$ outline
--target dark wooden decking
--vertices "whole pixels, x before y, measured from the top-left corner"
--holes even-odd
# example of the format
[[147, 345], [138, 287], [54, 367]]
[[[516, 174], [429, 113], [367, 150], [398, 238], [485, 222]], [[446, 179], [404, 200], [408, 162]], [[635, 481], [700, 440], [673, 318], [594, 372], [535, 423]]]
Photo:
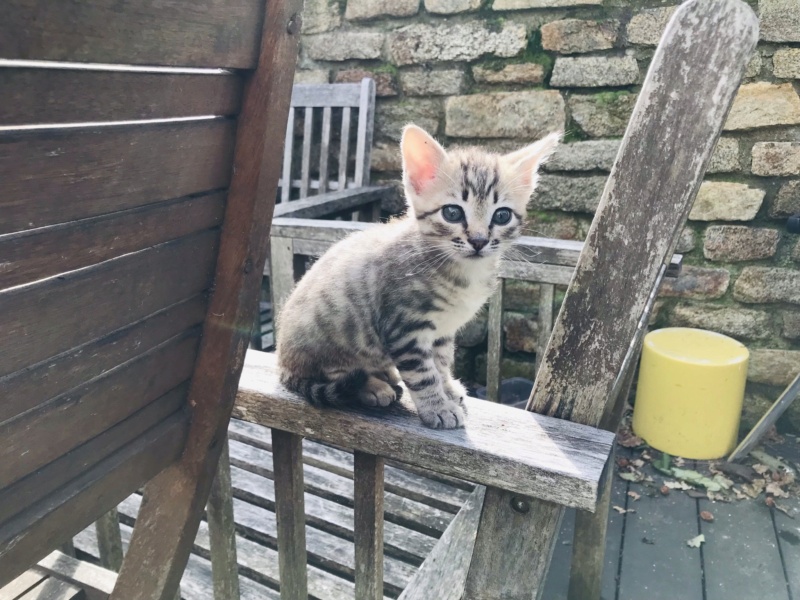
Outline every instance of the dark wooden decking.
[[[694, 499], [676, 490], [664, 497], [655, 488], [614, 478], [612, 505], [631, 512], [610, 511], [603, 589], [603, 600], [751, 600], [800, 600], [800, 523], [756, 500], [726, 504]], [[320, 600], [353, 600], [353, 515], [352, 454], [306, 440], [304, 447], [310, 595]], [[278, 566], [275, 535], [274, 496], [269, 431], [256, 425], [234, 421], [230, 429], [233, 486], [242, 597], [247, 600], [277, 599]], [[385, 597], [396, 598], [467, 497], [470, 485], [445, 478], [431, 479], [418, 472], [392, 465], [386, 467]], [[207, 526], [203, 522], [181, 587], [185, 600], [212, 600]], [[574, 511], [567, 511], [544, 594], [544, 600], [565, 600], [569, 573]], [[124, 540], [128, 540], [141, 498], [135, 495], [119, 506]], [[79, 552], [97, 557], [97, 547], [93, 530], [86, 530], [74, 540]], [[686, 541], [703, 532], [707, 541], [698, 549], [688, 547]], [[699, 512], [707, 510], [714, 514], [714, 522], [701, 521]], [[797, 499], [781, 500], [784, 505], [800, 508]], [[627, 493], [631, 491], [641, 495], [637, 501]]]

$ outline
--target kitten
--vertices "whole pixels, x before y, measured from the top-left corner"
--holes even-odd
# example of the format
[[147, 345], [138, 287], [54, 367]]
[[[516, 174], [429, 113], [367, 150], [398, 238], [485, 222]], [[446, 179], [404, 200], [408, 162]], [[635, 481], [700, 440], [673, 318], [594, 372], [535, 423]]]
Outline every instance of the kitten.
[[503, 253], [521, 233], [526, 205], [536, 185], [538, 167], [556, 148], [561, 134], [553, 134], [515, 152], [503, 156], [472, 148], [446, 151], [423, 130], [411, 124], [404, 129], [401, 143], [404, 191], [409, 205], [407, 216], [348, 237], [329, 249], [312, 267], [292, 292], [278, 319], [277, 351], [283, 385], [305, 396], [314, 405], [339, 406], [357, 402], [370, 406], [386, 407], [402, 395], [401, 381], [405, 384], [424, 424], [435, 429], [463, 427], [465, 389], [451, 374], [455, 348], [454, 337], [485, 303], [496, 287], [499, 262]]

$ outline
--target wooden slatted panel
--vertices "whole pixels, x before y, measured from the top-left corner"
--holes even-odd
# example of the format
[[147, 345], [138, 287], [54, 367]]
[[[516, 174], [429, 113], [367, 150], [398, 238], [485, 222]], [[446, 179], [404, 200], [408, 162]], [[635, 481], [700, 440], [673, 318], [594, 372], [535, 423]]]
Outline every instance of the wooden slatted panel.
[[308, 196], [310, 181], [310, 160], [313, 125], [313, 108], [306, 108], [304, 111], [304, 128], [302, 152], [301, 174], [300, 195], [301, 199]]
[[96, 380], [23, 414], [0, 427], [0, 437], [4, 442], [0, 454], [0, 461], [6, 465], [0, 474], [0, 489], [33, 472], [124, 420], [191, 377], [199, 341], [199, 330], [181, 336], [112, 371]]
[[294, 128], [295, 109], [290, 107], [284, 142], [284, 147], [282, 168], [281, 191], [281, 201], [285, 202], [289, 201], [291, 192], [291, 177], [292, 155]]
[[383, 530], [384, 462], [382, 458], [373, 455], [356, 452], [354, 456], [354, 500], [355, 522], [355, 575], [356, 597], [365, 600], [381, 600], [383, 596], [384, 569], [383, 546]]
[[342, 117], [340, 143], [338, 178], [338, 190], [344, 190], [347, 183], [347, 169], [349, 153], [349, 139], [350, 133], [351, 111], [350, 107], [345, 107], [342, 112]]
[[0, 68], [0, 126], [60, 123], [94, 122], [216, 115], [234, 115], [239, 111], [242, 81], [238, 75], [230, 74], [209, 75], [115, 72], [83, 70], [34, 68]]
[[375, 100], [375, 81], [370, 78], [362, 81], [361, 86], [359, 104], [357, 144], [355, 161], [354, 186], [359, 187], [370, 184], [370, 162], [374, 122]]
[[361, 83], [351, 84], [299, 84], [292, 86], [291, 107], [358, 107], [361, 97]]
[[0, 235], [17, 231], [72, 221], [161, 201], [226, 188], [230, 180], [235, 123], [225, 118], [208, 121], [159, 125], [106, 127], [97, 129], [15, 133], [0, 133], [0, 179], [3, 183], [3, 193], [0, 197]]
[[179, 409], [185, 400], [189, 384], [183, 383], [118, 424], [45, 466], [36, 473], [0, 491], [0, 523], [3, 523], [37, 501], [66, 484], [81, 473], [93, 468], [101, 459], [115, 452]]
[[33, 285], [20, 287], [0, 293], [0, 375], [8, 374], [105, 335], [175, 303], [198, 294], [211, 285], [219, 232], [212, 230], [109, 261]]
[[188, 419], [184, 413], [179, 412], [81, 475], [59, 490], [46, 501], [32, 506], [0, 528], [0, 587], [24, 571], [27, 567], [48, 554], [50, 550], [91, 524], [97, 516], [109, 510], [179, 457], [184, 446]]
[[79, 2], [41, 2], [37, 0], [6, 0], [3, 5], [3, 18], [0, 22], [0, 58], [16, 59], [180, 66], [253, 68], [256, 63], [262, 20], [262, 3], [258, 0], [173, 0], [166, 2], [152, 0], [130, 3], [113, 0], [86, 0]]
[[0, 380], [0, 387], [3, 391], [3, 400], [0, 404], [0, 423], [98, 376], [105, 372], [170, 339], [179, 333], [202, 322], [206, 315], [207, 299], [203, 293], [169, 307], [130, 325], [40, 363], [33, 367], [18, 371]]
[[329, 175], [328, 171], [330, 147], [331, 121], [332, 111], [331, 107], [323, 107], [323, 116], [321, 138], [319, 170], [319, 182], [318, 193], [322, 194], [328, 191], [329, 183]]
[[9, 266], [0, 272], [0, 289], [27, 283], [86, 266], [221, 225], [224, 212], [224, 192], [210, 195], [157, 204], [82, 220], [51, 228], [45, 228], [0, 240], [0, 255]]

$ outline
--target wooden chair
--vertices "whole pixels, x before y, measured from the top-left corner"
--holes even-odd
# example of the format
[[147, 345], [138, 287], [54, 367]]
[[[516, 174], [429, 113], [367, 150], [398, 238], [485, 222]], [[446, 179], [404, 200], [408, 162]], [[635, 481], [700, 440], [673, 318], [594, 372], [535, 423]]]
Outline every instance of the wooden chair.
[[599, 577], [607, 512], [613, 433], [619, 421], [619, 409], [655, 298], [758, 35], [757, 18], [742, 0], [689, 0], [677, 9], [657, 49], [541, 363], [528, 408], [538, 414], [469, 399], [466, 429], [448, 433], [423, 428], [408, 404], [378, 414], [363, 410], [319, 411], [279, 386], [275, 358], [259, 352], [248, 353], [235, 409], [236, 417], [272, 428], [282, 599], [307, 598], [304, 506], [303, 502], [302, 436], [355, 450], [355, 587], [357, 600], [382, 599], [383, 461], [388, 458], [480, 484], [400, 598], [407, 600], [529, 599], [540, 594], [565, 505], [585, 509], [577, 521], [570, 599], [587, 600], [599, 597]]
[[285, 130], [300, 27], [300, 0], [173, 1], [164, 6], [95, 0], [78, 4], [20, 0], [3, 7], [0, 24], [0, 316], [0, 588], [144, 485], [144, 499], [130, 548], [111, 597], [120, 600], [172, 600], [203, 511], [221, 451], [245, 353], [267, 246], [282, 156], [276, 150]]

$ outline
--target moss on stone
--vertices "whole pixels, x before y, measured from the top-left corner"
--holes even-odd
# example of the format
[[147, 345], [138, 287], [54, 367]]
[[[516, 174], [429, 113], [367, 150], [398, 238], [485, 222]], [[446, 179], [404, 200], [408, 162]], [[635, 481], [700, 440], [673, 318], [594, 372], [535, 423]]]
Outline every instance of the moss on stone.
[[609, 91], [597, 93], [593, 96], [597, 105], [602, 106], [608, 106], [617, 103], [622, 98], [627, 98], [631, 96], [631, 92], [623, 90], [618, 91]]

